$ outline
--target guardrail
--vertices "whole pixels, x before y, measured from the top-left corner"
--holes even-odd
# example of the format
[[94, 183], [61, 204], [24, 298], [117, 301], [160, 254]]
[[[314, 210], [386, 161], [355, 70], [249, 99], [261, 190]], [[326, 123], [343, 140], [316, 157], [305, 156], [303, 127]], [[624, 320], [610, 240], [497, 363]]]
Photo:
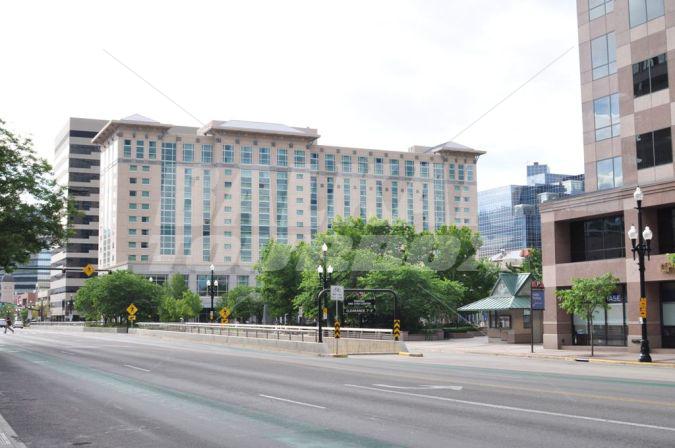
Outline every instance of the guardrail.
[[85, 326], [86, 323], [92, 324], [91, 322], [77, 321], [51, 322], [53, 321], [31, 321], [29, 325], [32, 326], [71, 326], [69, 327]]
[[[254, 338], [273, 339], [282, 339], [292, 341], [317, 341], [317, 329], [313, 327], [301, 326], [266, 325], [242, 324], [179, 323], [166, 323], [140, 322], [134, 325], [141, 329], [192, 333], [211, 334]], [[392, 329], [341, 328], [341, 338], [352, 338], [382, 340], [393, 340]], [[333, 331], [330, 327], [322, 330], [325, 337], [332, 337]]]

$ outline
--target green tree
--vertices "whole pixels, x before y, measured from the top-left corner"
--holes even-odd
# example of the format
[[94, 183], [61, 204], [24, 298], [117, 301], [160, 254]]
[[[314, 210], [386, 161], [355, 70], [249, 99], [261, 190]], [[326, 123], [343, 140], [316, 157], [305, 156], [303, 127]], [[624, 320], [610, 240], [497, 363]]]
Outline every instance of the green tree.
[[29, 310], [25, 308], [20, 311], [20, 317], [21, 321], [25, 324], [28, 320], [28, 318]]
[[183, 292], [182, 298], [178, 302], [179, 305], [178, 308], [179, 315], [185, 320], [192, 319], [198, 316], [201, 311], [202, 311], [203, 307], [201, 300], [198, 294], [192, 291], [187, 290]]
[[520, 273], [531, 273], [534, 279], [534, 280], [541, 281], [543, 277], [542, 258], [541, 251], [535, 248], [531, 249], [528, 249], [528, 255], [525, 257], [521, 266], [508, 266], [508, 268], [511, 272]]
[[298, 295], [303, 273], [298, 268], [304, 248], [303, 243], [296, 247], [271, 240], [264, 247], [260, 260], [256, 266], [258, 281], [260, 285], [258, 291], [264, 303], [268, 304], [271, 316], [280, 316], [293, 313], [293, 299]]
[[560, 307], [569, 314], [573, 314], [585, 318], [588, 323], [590, 331], [591, 356], [594, 356], [594, 348], [593, 317], [596, 310], [605, 310], [609, 308], [607, 299], [616, 289], [618, 279], [611, 274], [608, 273], [598, 277], [578, 279], [573, 279], [571, 289], [560, 290], [556, 290], [556, 295], [559, 300]]
[[262, 321], [264, 304], [262, 297], [254, 287], [246, 286], [237, 286], [221, 296], [217, 305], [217, 309], [220, 310], [226, 307], [231, 311], [230, 319], [236, 319], [240, 321], [245, 322], [254, 316], [259, 324]]
[[459, 306], [464, 305], [484, 298], [489, 296], [499, 276], [499, 266], [486, 259], [480, 259], [464, 266], [466, 267], [455, 274], [455, 279], [461, 283], [466, 289], [465, 294]]
[[4, 318], [8, 315], [13, 317], [15, 313], [15, 305], [10, 303], [5, 302], [1, 302], [3, 303], [0, 303], [0, 318]]
[[79, 289], [75, 296], [75, 308], [88, 319], [97, 320], [101, 318], [105, 321], [118, 323], [126, 321], [127, 315], [126, 309], [132, 302], [138, 309], [137, 315], [139, 320], [153, 320], [157, 317], [158, 305], [162, 296], [162, 288], [142, 277], [126, 270], [112, 272], [107, 275], [98, 276], [85, 281], [84, 286]]
[[28, 262], [30, 255], [63, 243], [69, 233], [64, 223], [75, 215], [74, 209], [68, 206], [64, 188], [57, 185], [51, 173], [53, 168], [46, 161], [36, 156], [31, 139], [21, 137], [6, 128], [4, 121], [0, 120], [0, 248], [0, 269], [10, 272], [19, 264]]
[[162, 296], [159, 302], [158, 314], [161, 321], [172, 322], [178, 321], [181, 318], [185, 320], [196, 317], [202, 311], [202, 304], [199, 295], [189, 290], [182, 274], [174, 274], [168, 280], [162, 288]]

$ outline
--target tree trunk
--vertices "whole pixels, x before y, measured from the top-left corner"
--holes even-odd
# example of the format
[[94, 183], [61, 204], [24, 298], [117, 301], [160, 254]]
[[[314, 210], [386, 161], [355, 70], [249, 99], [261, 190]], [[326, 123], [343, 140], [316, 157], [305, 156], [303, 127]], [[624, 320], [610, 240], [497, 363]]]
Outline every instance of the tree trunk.
[[593, 317], [592, 319], [593, 314], [591, 313], [589, 317], [590, 327], [590, 333], [591, 353], [591, 357], [595, 356], [594, 355], [594, 340], [593, 321]]

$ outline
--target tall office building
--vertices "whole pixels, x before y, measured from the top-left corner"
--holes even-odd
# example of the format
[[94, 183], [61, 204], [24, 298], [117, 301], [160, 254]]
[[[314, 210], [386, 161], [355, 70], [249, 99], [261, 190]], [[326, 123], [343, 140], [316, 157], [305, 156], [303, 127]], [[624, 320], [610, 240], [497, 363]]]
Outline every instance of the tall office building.
[[628, 228], [638, 224], [633, 193], [639, 184], [644, 194], [644, 222], [653, 230], [652, 255], [646, 266], [648, 313], [648, 334], [652, 347], [675, 347], [675, 275], [662, 267], [666, 262], [666, 253], [675, 251], [675, 166], [673, 161], [672, 129], [675, 121], [675, 2], [660, 0], [577, 0], [578, 18], [586, 194], [542, 205], [543, 267], [546, 290], [546, 307], [544, 321], [544, 345], [549, 348], [588, 344], [590, 329], [587, 322], [579, 316], [570, 316], [557, 307], [555, 289], [570, 287], [573, 278], [596, 276], [610, 272], [619, 278], [620, 284], [615, 293], [608, 298], [609, 310], [598, 312], [593, 321], [596, 344], [625, 346], [634, 351], [639, 350], [641, 331], [639, 312], [640, 289], [638, 268], [632, 257]]
[[205, 296], [210, 264], [215, 265], [221, 292], [232, 286], [254, 284], [253, 266], [266, 242], [271, 239], [286, 243], [309, 242], [318, 232], [327, 231], [337, 215], [367, 218], [403, 219], [422, 231], [452, 224], [477, 229], [476, 166], [478, 158], [483, 152], [450, 142], [431, 147], [415, 146], [406, 152], [349, 148], [319, 144], [316, 129], [243, 121], [212, 121], [200, 129], [163, 124], [135, 114], [125, 119], [108, 121], [92, 142], [101, 147], [99, 249], [99, 267], [112, 269], [127, 268], [161, 282], [174, 272], [187, 276], [190, 288]]
[[[98, 145], [92, 144], [91, 140], [105, 125], [107, 121], [78, 118], [70, 118], [66, 126], [58, 135], [56, 140], [54, 170], [57, 182], [67, 188], [68, 198], [73, 201], [80, 214], [71, 222], [74, 234], [63, 247], [54, 249], [51, 258], [51, 267], [81, 268], [89, 264], [97, 265], [98, 257], [99, 174], [100, 164], [100, 151]], [[74, 313], [73, 296], [87, 277], [81, 272], [76, 271], [64, 273], [55, 269], [51, 274], [50, 291], [50, 312], [52, 320], [70, 320], [77, 317]]]
[[489, 257], [511, 251], [530, 248], [541, 249], [541, 237], [540, 204], [583, 192], [584, 175], [551, 174], [549, 167], [536, 162], [527, 166], [527, 185], [509, 185], [478, 192], [479, 232], [484, 243], [479, 251], [479, 257]]

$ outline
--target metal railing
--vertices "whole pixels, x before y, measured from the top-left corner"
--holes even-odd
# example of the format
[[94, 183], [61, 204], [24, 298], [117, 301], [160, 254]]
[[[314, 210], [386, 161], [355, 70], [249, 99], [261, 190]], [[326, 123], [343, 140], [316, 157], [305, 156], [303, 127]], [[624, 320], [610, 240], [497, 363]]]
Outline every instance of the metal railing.
[[[302, 341], [313, 342], [317, 340], [317, 331], [316, 327], [298, 326], [271, 325], [237, 324], [184, 323], [166, 323], [140, 322], [134, 325], [141, 329], [217, 335], [269, 339], [282, 339], [292, 341]], [[393, 340], [392, 330], [386, 329], [351, 328], [341, 328], [341, 338], [351, 338], [385, 340]], [[334, 331], [330, 327], [322, 330], [325, 337], [332, 337]]]
[[60, 326], [76, 327], [81, 326], [85, 326], [85, 324], [91, 324], [90, 322], [80, 321], [72, 321], [74, 322], [68, 321], [59, 322], [53, 321], [31, 321], [29, 325], [32, 326], [43, 326], [47, 327]]

